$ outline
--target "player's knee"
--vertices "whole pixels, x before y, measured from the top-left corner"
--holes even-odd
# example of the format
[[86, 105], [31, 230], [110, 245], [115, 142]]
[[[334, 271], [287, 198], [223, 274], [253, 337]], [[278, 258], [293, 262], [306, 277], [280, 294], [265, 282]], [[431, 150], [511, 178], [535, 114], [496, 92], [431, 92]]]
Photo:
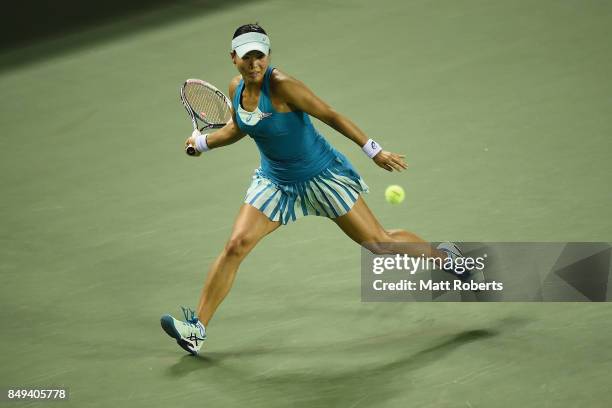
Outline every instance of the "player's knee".
[[394, 254], [395, 252], [389, 245], [389, 244], [378, 242], [380, 243], [369, 243], [368, 245], [364, 245], [369, 251], [376, 255]]
[[390, 244], [394, 241], [386, 231], [381, 229], [375, 233], [366, 238], [361, 244], [363, 246], [373, 253], [378, 255], [379, 254], [386, 254], [393, 253]]
[[224, 250], [226, 256], [242, 258], [247, 254], [250, 249], [252, 245], [252, 241], [247, 235], [239, 234], [230, 238], [226, 244]]
[[403, 230], [395, 229], [388, 229], [390, 230], [385, 230], [385, 232], [388, 236], [393, 238], [394, 235], [398, 235], [403, 233], [404, 232]]

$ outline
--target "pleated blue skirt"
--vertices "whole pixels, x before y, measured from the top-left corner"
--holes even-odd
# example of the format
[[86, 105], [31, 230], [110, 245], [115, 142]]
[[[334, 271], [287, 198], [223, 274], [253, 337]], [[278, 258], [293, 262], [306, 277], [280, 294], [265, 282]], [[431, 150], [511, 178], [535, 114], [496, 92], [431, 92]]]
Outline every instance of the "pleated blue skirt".
[[283, 225], [294, 221], [303, 216], [313, 215], [334, 218], [344, 215], [349, 211], [357, 200], [360, 194], [369, 192], [369, 188], [343, 155], [332, 161], [331, 165], [312, 178], [304, 181], [292, 183], [282, 183], [276, 182], [267, 177], [260, 169], [256, 169], [250, 186], [247, 191], [244, 202], [260, 210], [272, 221], [280, 221]]

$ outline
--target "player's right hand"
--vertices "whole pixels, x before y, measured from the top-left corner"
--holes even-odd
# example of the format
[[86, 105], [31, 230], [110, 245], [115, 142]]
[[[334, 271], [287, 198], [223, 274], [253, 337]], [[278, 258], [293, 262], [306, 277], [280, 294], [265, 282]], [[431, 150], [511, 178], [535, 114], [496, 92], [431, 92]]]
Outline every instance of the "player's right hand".
[[[199, 130], [195, 130], [191, 133], [193, 134], [185, 140], [185, 150], [188, 146], [192, 146], [195, 147], [195, 138], [199, 135], [201, 134]], [[193, 156], [199, 156], [202, 154], [196, 148], [196, 154]]]

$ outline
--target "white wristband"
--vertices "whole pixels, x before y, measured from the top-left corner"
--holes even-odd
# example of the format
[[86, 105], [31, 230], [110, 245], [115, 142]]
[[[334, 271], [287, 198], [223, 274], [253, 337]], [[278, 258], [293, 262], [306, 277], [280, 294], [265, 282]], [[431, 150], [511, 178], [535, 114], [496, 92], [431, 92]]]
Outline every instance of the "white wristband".
[[366, 143], [362, 148], [362, 149], [366, 155], [370, 158], [372, 158], [378, 154], [382, 149], [382, 148], [377, 142], [372, 139], [368, 139]]
[[196, 135], [195, 140], [195, 147], [198, 152], [206, 152], [210, 150], [210, 149], [207, 143], [207, 138], [208, 134], [199, 134], [201, 135]]

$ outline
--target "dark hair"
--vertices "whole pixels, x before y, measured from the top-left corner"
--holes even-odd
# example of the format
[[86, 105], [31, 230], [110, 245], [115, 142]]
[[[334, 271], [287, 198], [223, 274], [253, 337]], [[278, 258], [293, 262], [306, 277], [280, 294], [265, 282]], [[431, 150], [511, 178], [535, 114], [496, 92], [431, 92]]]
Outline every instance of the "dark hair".
[[233, 39], [239, 36], [240, 35], [251, 32], [256, 32], [261, 33], [267, 35], [266, 31], [257, 23], [253, 24], [246, 24], [241, 26], [236, 29], [232, 38]]

